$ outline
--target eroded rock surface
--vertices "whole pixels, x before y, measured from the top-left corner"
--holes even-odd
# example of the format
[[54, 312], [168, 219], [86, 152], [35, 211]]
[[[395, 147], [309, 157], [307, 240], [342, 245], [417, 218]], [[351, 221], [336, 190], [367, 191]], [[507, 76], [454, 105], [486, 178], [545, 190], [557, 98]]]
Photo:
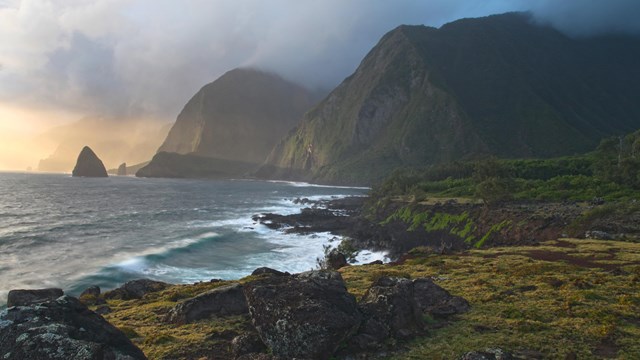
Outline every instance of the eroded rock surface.
[[12, 307], [0, 312], [0, 358], [6, 360], [75, 360], [98, 359], [129, 360], [146, 359], [145, 355], [119, 330], [74, 298], [64, 296], [55, 300], [51, 300], [28, 306], [22, 306]]
[[283, 358], [326, 359], [330, 358], [341, 343], [347, 340], [359, 327], [361, 319], [354, 296], [348, 293], [341, 275], [332, 271], [311, 271], [291, 276], [281, 276], [267, 275], [262, 279], [246, 284], [244, 290], [253, 324], [263, 341], [271, 350], [274, 356]]
[[357, 335], [352, 339], [351, 343], [354, 350], [373, 350], [384, 346], [386, 340], [390, 338], [401, 339], [407, 339], [425, 331], [425, 326], [422, 320], [422, 315], [414, 298], [414, 288], [412, 280], [401, 278], [381, 277], [369, 288], [359, 303], [359, 307], [364, 315], [364, 321]]
[[459, 296], [452, 296], [449, 292], [433, 282], [430, 278], [420, 278], [413, 281], [413, 286], [414, 298], [419, 309], [423, 313], [427, 313], [434, 316], [442, 317], [465, 312], [469, 310], [470, 306], [468, 302], [463, 298]]
[[31, 289], [25, 290], [21, 289], [13, 290], [9, 291], [7, 301], [7, 307], [18, 306], [24, 306], [56, 299], [64, 295], [63, 290], [56, 288], [49, 288], [47, 289]]
[[190, 323], [199, 320], [216, 316], [226, 316], [248, 314], [248, 309], [244, 294], [242, 285], [238, 284], [219, 287], [179, 303], [169, 312], [166, 318], [168, 322], [180, 324]]
[[123, 300], [140, 299], [146, 294], [163, 290], [172, 285], [166, 283], [147, 279], [140, 279], [127, 282], [119, 288], [104, 293], [104, 299], [119, 299]]

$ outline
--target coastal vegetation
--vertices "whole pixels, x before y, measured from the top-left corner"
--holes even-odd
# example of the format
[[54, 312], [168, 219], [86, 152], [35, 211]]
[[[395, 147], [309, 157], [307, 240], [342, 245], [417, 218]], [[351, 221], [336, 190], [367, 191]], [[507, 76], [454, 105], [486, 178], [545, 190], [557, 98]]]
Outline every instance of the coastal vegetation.
[[[360, 298], [374, 281], [382, 276], [415, 278], [429, 277], [454, 295], [462, 296], [470, 302], [471, 310], [446, 321], [435, 318], [424, 319], [430, 326], [429, 334], [403, 343], [382, 359], [454, 359], [469, 351], [497, 347], [516, 354], [563, 360], [572, 354], [578, 359], [596, 359], [605, 357], [636, 358], [640, 355], [640, 346], [636, 340], [640, 335], [639, 321], [640, 297], [636, 290], [640, 281], [640, 244], [613, 241], [562, 239], [543, 243], [538, 246], [498, 247], [487, 249], [476, 249], [448, 255], [435, 254], [426, 248], [416, 248], [401, 262], [385, 265], [346, 266], [340, 270], [350, 293]], [[122, 330], [152, 359], [196, 358], [216, 354], [215, 358], [230, 358], [230, 339], [252, 327], [248, 316], [237, 316], [199, 320], [190, 324], [171, 324], [163, 321], [165, 314], [179, 301], [227, 284], [229, 282], [205, 282], [192, 285], [176, 285], [158, 293], [150, 293], [140, 300], [106, 300], [112, 312], [104, 317]], [[254, 280], [255, 276], [239, 280], [242, 284]]]
[[546, 159], [499, 159], [491, 157], [475, 161], [462, 161], [417, 168], [407, 168], [397, 170], [372, 190], [371, 198], [374, 203], [395, 198], [419, 202], [432, 197], [439, 198], [464, 197], [480, 199], [487, 205], [497, 204], [509, 200], [578, 201], [590, 201], [597, 198], [607, 201], [620, 201], [640, 198], [640, 130], [624, 137], [605, 138], [594, 151], [584, 155]]

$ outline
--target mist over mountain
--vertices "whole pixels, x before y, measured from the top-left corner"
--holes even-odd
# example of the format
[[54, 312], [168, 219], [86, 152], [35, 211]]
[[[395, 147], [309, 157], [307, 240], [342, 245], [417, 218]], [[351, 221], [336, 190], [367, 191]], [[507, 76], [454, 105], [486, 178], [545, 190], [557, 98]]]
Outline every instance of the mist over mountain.
[[171, 152], [183, 154], [194, 153], [198, 155], [259, 164], [264, 161], [266, 155], [281, 138], [296, 125], [306, 111], [314, 104], [316, 97], [304, 88], [283, 79], [276, 75], [251, 69], [236, 69], [228, 72], [215, 81], [206, 85], [192, 97], [179, 115], [168, 136], [158, 151]]
[[637, 36], [605, 35], [593, 37], [570, 37], [551, 27], [534, 22], [529, 14], [510, 13], [474, 19], [464, 19], [447, 24], [438, 29], [424, 26], [401, 26], [385, 35], [363, 60], [357, 70], [316, 107], [306, 114], [300, 125], [274, 149], [260, 172], [260, 176], [325, 182], [366, 183], [379, 179], [393, 169], [402, 166], [419, 166], [492, 154], [504, 157], [546, 157], [584, 152], [593, 148], [602, 137], [629, 132], [640, 127], [640, 103], [634, 100], [640, 92], [640, 40]]
[[107, 168], [115, 167], [124, 162], [135, 164], [149, 160], [153, 155], [169, 131], [171, 124], [146, 120], [115, 121], [111, 119], [99, 117], [86, 117], [76, 122], [51, 129], [39, 137], [40, 141], [45, 141], [58, 144], [54, 152], [39, 162], [38, 171], [55, 172], [70, 172], [74, 167], [78, 154], [86, 144], [97, 152]]

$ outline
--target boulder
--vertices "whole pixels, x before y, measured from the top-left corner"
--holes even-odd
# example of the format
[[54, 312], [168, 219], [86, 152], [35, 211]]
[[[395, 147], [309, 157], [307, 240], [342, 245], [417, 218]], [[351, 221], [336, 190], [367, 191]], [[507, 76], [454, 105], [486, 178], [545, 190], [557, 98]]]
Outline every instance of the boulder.
[[587, 231], [585, 234], [585, 238], [589, 239], [606, 240], [614, 240], [614, 236], [607, 232], [603, 231], [600, 231], [594, 230], [592, 231]]
[[91, 149], [86, 145], [82, 150], [78, 157], [77, 162], [72, 172], [72, 176], [77, 177], [109, 177], [103, 163]]
[[248, 309], [244, 294], [242, 285], [238, 284], [232, 284], [217, 288], [178, 303], [175, 307], [170, 310], [165, 319], [168, 322], [179, 324], [191, 323], [198, 320], [214, 317], [248, 314]]
[[475, 351], [466, 353], [461, 356], [458, 360], [512, 360], [514, 359], [513, 355], [499, 348], [493, 349], [486, 349], [482, 351]]
[[337, 270], [348, 265], [345, 255], [340, 252], [336, 249], [332, 249], [325, 257], [325, 261], [327, 269], [333, 270]]
[[74, 298], [65, 295], [55, 300], [50, 300], [37, 305], [13, 307], [3, 310], [0, 314], [0, 358], [7, 360], [55, 360], [116, 359], [129, 360], [146, 359], [145, 355], [119, 330]]
[[243, 355], [236, 358], [236, 360], [280, 360], [282, 359], [277, 359], [272, 356], [272, 355], [261, 353], [252, 353], [244, 355]]
[[413, 281], [413, 288], [414, 298], [419, 309], [423, 313], [427, 313], [433, 316], [442, 317], [467, 312], [470, 307], [469, 303], [463, 298], [459, 296], [452, 296], [449, 292], [433, 282], [430, 278], [420, 278]]
[[261, 267], [254, 270], [251, 275], [253, 276], [257, 275], [266, 274], [270, 274], [280, 276], [290, 275], [290, 273], [286, 272], [282, 272], [271, 268], [265, 267]]
[[271, 350], [274, 357], [310, 359], [330, 359], [340, 344], [345, 342], [359, 327], [361, 319], [354, 296], [348, 293], [341, 275], [333, 271], [312, 271], [291, 276], [270, 275], [246, 284], [244, 290], [253, 324], [262, 340]]
[[127, 174], [127, 167], [126, 163], [121, 163], [117, 170], [117, 175], [120, 176], [126, 176]]
[[235, 337], [232, 341], [232, 350], [233, 354], [236, 358], [250, 354], [257, 354], [265, 352], [267, 349], [263, 342], [260, 339], [258, 333], [246, 333]]
[[358, 304], [364, 318], [363, 324], [355, 337], [351, 341], [350, 347], [357, 351], [376, 349], [383, 345], [388, 338], [407, 339], [425, 331], [425, 326], [422, 320], [422, 314], [419, 309], [414, 298], [413, 284], [411, 280], [402, 278], [382, 277], [372, 284]]
[[25, 306], [29, 305], [43, 302], [56, 299], [64, 295], [63, 291], [58, 288], [49, 288], [45, 289], [41, 289], [25, 290], [21, 289], [9, 291], [7, 301], [7, 307], [18, 306]]
[[122, 286], [113, 290], [104, 293], [104, 299], [119, 299], [123, 300], [140, 299], [147, 293], [161, 291], [172, 285], [166, 283], [147, 279], [139, 279], [137, 280], [133, 280], [126, 283]]
[[79, 296], [79, 300], [86, 305], [90, 306], [91, 305], [100, 305], [105, 303], [104, 299], [100, 297], [101, 291], [100, 287], [96, 286], [91, 286], [83, 291]]
[[109, 306], [105, 305], [101, 305], [97, 307], [95, 311], [97, 314], [102, 315], [108, 314], [112, 312], [112, 310]]
[[101, 294], [101, 290], [99, 286], [90, 286], [90, 287], [84, 290], [80, 295], [80, 297], [86, 296], [90, 296], [97, 297]]

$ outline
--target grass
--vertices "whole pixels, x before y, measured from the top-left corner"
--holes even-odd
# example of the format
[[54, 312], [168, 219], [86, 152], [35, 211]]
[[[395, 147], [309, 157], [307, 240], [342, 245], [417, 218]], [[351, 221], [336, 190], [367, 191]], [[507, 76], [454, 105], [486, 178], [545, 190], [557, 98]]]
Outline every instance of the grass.
[[[497, 347], [512, 351], [533, 351], [541, 353], [545, 358], [562, 359], [569, 353], [575, 353], [579, 359], [596, 359], [608, 355], [623, 359], [640, 359], [640, 327], [638, 327], [640, 306], [640, 244], [607, 241], [566, 239], [561, 241], [551, 241], [535, 247], [515, 247], [475, 250], [453, 255], [431, 255], [412, 252], [414, 257], [392, 268], [413, 278], [428, 276], [455, 295], [463, 296], [471, 303], [472, 309], [447, 326], [432, 331], [430, 336], [413, 340], [406, 345], [406, 350], [391, 356], [392, 359], [454, 359], [468, 351]], [[367, 280], [368, 274], [386, 267], [378, 266], [345, 267], [341, 271], [351, 293], [361, 296], [370, 284]], [[545, 260], [547, 254], [562, 254], [562, 259], [552, 256]]]
[[112, 308], [113, 312], [103, 316], [110, 322], [125, 332], [138, 347], [146, 354], [149, 359], [195, 359], [211, 357], [218, 359], [231, 359], [230, 350], [230, 339], [244, 331], [250, 324], [249, 316], [238, 316], [216, 319], [205, 320], [190, 324], [182, 325], [169, 324], [163, 321], [164, 315], [181, 299], [185, 299], [229, 283], [230, 282], [203, 282], [192, 285], [177, 285], [160, 292], [147, 294], [142, 300], [120, 301], [116, 300], [108, 301], [108, 305]]
[[[610, 357], [622, 359], [636, 359], [640, 357], [640, 244], [614, 241], [564, 239], [543, 243], [537, 246], [503, 247], [470, 250], [466, 252], [447, 255], [432, 254], [426, 249], [417, 248], [410, 252], [406, 261], [395, 265], [367, 265], [346, 267], [340, 270], [349, 291], [358, 298], [362, 297], [371, 283], [381, 276], [396, 276], [409, 278], [430, 277], [453, 294], [463, 296], [471, 303], [472, 309], [444, 326], [433, 318], [426, 321], [438, 325], [426, 336], [402, 344], [399, 351], [390, 355], [389, 359], [454, 359], [468, 351], [499, 347], [512, 352], [540, 352], [544, 358], [563, 359], [570, 353], [575, 353], [578, 359], [596, 359]], [[177, 285], [158, 293], [149, 294], [141, 300], [107, 302], [114, 312], [105, 316], [107, 320], [125, 331], [150, 359], [230, 359], [230, 339], [251, 327], [249, 317], [243, 316], [204, 320], [184, 325], [167, 324], [163, 320], [164, 314], [179, 301], [230, 282], [207, 282], [190, 285]], [[248, 277], [239, 281], [246, 282], [254, 278]]]

